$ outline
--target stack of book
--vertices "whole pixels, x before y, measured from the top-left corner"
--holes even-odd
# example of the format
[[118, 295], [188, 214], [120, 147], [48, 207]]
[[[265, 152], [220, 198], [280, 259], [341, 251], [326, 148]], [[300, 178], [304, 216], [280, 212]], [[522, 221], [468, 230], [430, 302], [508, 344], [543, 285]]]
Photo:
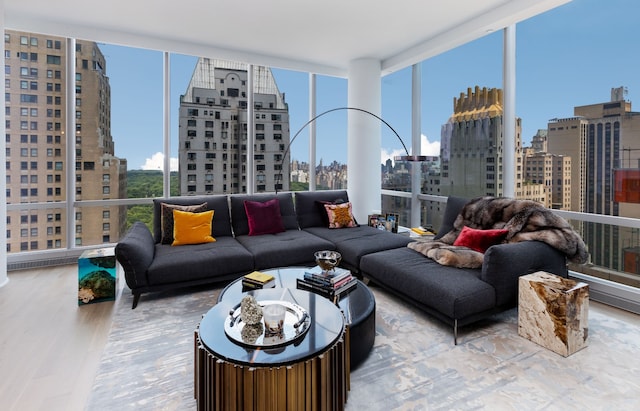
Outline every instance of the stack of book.
[[242, 285], [244, 290], [258, 289], [275, 287], [275, 280], [274, 276], [264, 273], [258, 271], [254, 271], [242, 277]]
[[317, 293], [333, 300], [338, 300], [344, 295], [353, 290], [357, 285], [357, 279], [351, 275], [351, 271], [337, 267], [333, 270], [326, 272], [322, 270], [318, 265], [305, 271], [303, 278], [297, 278], [297, 288]]

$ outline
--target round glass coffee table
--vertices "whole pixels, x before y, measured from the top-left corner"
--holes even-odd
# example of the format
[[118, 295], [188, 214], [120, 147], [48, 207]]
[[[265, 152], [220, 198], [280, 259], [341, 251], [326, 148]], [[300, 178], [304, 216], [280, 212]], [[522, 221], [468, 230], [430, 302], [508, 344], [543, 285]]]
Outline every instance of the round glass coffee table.
[[283, 344], [272, 346], [254, 346], [250, 343], [239, 343], [228, 334], [229, 327], [246, 326], [231, 313], [238, 313], [238, 304], [242, 299], [233, 300], [230, 295], [219, 302], [204, 315], [194, 336], [195, 346], [194, 394], [198, 410], [224, 410], [233, 409], [256, 410], [300, 410], [304, 409], [333, 410], [343, 410], [347, 399], [350, 371], [347, 351], [349, 335], [342, 312], [330, 301], [318, 295], [302, 290], [281, 288], [251, 291], [257, 301], [264, 303], [278, 301], [297, 307], [305, 311], [305, 332]]
[[[366, 359], [374, 345], [375, 337], [375, 299], [373, 294], [363, 282], [359, 281], [357, 287], [339, 300], [337, 304], [344, 314], [349, 329], [350, 343], [350, 366], [353, 370]], [[303, 278], [304, 271], [310, 267], [286, 267], [259, 271], [275, 276], [275, 288], [282, 288], [297, 289], [296, 279]], [[229, 284], [219, 295], [218, 302], [229, 300], [237, 302], [241, 300], [242, 296], [253, 291], [243, 291], [242, 277]]]

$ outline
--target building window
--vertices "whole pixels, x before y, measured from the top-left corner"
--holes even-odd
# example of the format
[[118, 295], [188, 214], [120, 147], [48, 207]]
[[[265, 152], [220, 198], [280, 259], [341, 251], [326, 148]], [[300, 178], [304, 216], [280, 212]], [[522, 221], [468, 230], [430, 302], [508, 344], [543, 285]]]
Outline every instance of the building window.
[[60, 65], [61, 63], [61, 58], [60, 56], [52, 55], [47, 55], [47, 64], [51, 64]]

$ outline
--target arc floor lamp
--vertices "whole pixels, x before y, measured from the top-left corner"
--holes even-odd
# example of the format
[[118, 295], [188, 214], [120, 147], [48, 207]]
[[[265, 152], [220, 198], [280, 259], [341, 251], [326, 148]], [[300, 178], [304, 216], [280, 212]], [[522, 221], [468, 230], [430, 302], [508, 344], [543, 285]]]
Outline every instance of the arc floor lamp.
[[[426, 161], [427, 156], [419, 155], [411, 155], [408, 150], [403, 140], [393, 127], [385, 120], [379, 116], [369, 111], [355, 107], [338, 107], [336, 108], [330, 109], [319, 114], [309, 120], [294, 134], [284, 152], [281, 163], [281, 171], [285, 160], [290, 151], [291, 146], [300, 133], [309, 125], [321, 117], [336, 111], [349, 110], [358, 111], [376, 118], [390, 129], [400, 142], [405, 152], [405, 155], [393, 157], [395, 161], [402, 161], [419, 162]], [[278, 185], [281, 181], [277, 179], [275, 187], [276, 187], [275, 192], [278, 193]]]

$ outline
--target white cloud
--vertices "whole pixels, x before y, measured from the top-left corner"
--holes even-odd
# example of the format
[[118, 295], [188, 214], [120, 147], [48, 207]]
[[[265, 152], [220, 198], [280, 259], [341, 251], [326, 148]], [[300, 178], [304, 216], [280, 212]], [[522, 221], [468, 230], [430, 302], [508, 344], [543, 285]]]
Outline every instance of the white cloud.
[[[142, 170], [162, 170], [164, 162], [164, 156], [161, 152], [157, 152], [150, 157], [152, 158], [147, 158], [144, 163], [141, 167]], [[178, 158], [170, 158], [170, 171], [178, 171]]]
[[[440, 141], [430, 142], [425, 134], [421, 134], [421, 151], [420, 155], [433, 156], [440, 156]], [[385, 164], [388, 159], [393, 160], [395, 156], [399, 156], [406, 155], [406, 152], [402, 149], [388, 150], [383, 148], [381, 151], [381, 164]]]
[[430, 142], [426, 135], [422, 134], [421, 137], [421, 155], [432, 156], [440, 156], [440, 141]]
[[402, 149], [396, 149], [389, 151], [386, 149], [382, 148], [381, 151], [381, 164], [386, 164], [387, 159], [391, 159], [393, 163], [394, 162], [394, 158], [395, 156], [399, 156], [406, 155], [406, 152]]

